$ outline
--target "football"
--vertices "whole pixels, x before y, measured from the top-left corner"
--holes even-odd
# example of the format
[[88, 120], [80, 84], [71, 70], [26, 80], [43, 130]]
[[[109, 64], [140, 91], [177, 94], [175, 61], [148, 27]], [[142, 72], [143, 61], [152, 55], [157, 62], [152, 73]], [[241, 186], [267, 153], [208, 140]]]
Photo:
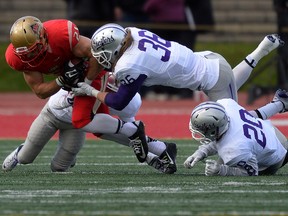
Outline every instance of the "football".
[[71, 67], [75, 66], [76, 65], [82, 61], [82, 59], [80, 58], [73, 58], [75, 59], [71, 59], [68, 63], [68, 66]]

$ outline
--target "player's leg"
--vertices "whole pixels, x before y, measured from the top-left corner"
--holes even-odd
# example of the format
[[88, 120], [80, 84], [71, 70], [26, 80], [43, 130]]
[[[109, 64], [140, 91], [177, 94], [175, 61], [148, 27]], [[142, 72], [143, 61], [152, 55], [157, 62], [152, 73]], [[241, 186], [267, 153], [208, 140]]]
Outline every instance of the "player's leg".
[[288, 112], [288, 93], [284, 90], [278, 89], [275, 94], [271, 102], [255, 110], [249, 111], [254, 117], [258, 117], [265, 120], [266, 119], [268, 119], [274, 115], [278, 113]]
[[253, 52], [248, 55], [247, 56], [247, 57], [234, 68], [233, 69], [234, 76], [236, 81], [237, 89], [237, 90], [246, 82], [254, 68], [261, 59], [279, 46], [284, 44], [284, 42], [280, 39], [278, 35], [273, 34], [271, 35], [267, 35], [261, 42]]
[[2, 168], [3, 170], [8, 171], [12, 170], [18, 163], [23, 164], [27, 164], [32, 163], [47, 143], [56, 132], [59, 129], [54, 126], [53, 121], [55, 118], [53, 114], [48, 112], [46, 105], [41, 112], [33, 122], [29, 129], [27, 137], [24, 143], [15, 149], [11, 154], [7, 156], [3, 163]]
[[64, 172], [68, 170], [74, 164], [76, 160], [76, 156], [79, 152], [84, 144], [85, 140], [85, 132], [84, 132], [80, 129], [60, 129], [59, 132], [59, 140], [58, 144], [57, 149], [51, 161], [51, 170], [54, 172]]
[[[175, 143], [166, 143], [156, 139], [146, 136], [146, 140], [148, 145], [148, 152], [146, 160], [147, 164], [153, 167], [159, 171], [165, 173], [173, 174], [177, 169], [176, 164], [177, 148]], [[111, 141], [116, 142], [123, 145], [128, 146], [130, 141], [128, 137], [124, 135], [120, 134], [100, 134], [99, 138]]]
[[[78, 96], [74, 98], [74, 101], [72, 115], [72, 123], [75, 128], [81, 128], [90, 123], [92, 119], [94, 114], [96, 113], [98, 109], [101, 104], [99, 101], [97, 101], [95, 97], [85, 96]], [[105, 72], [102, 72], [97, 79], [94, 80], [91, 84], [94, 88], [100, 91], [105, 89], [106, 88], [106, 84], [107, 82]]]
[[231, 66], [230, 65], [222, 56], [216, 53], [212, 53], [208, 55], [207, 54], [206, 58], [211, 59], [219, 59], [219, 77], [217, 83], [209, 90], [205, 90], [204, 92], [206, 93], [210, 100], [215, 101], [219, 99], [226, 98], [231, 98], [235, 100], [236, 101], [238, 101], [238, 97], [237, 93], [236, 84]]
[[82, 128], [86, 132], [97, 134], [122, 134], [126, 136], [130, 139], [130, 145], [133, 149], [136, 156], [139, 162], [144, 162], [146, 158], [148, 151], [148, 147], [145, 136], [145, 129], [144, 125], [141, 121], [131, 122], [123, 122], [122, 120], [118, 119], [106, 114], [99, 113], [95, 115], [91, 122]]
[[137, 93], [132, 99], [129, 103], [123, 110], [119, 111], [109, 107], [109, 114], [112, 115], [118, 116], [120, 119], [126, 122], [130, 122], [135, 121], [135, 117], [141, 106], [142, 102], [141, 97], [139, 93]]

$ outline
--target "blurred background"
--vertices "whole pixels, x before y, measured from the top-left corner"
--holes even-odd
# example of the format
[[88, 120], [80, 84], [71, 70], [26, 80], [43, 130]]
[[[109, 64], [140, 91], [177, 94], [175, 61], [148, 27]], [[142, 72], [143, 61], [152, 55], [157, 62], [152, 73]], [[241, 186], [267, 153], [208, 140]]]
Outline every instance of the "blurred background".
[[[29, 15], [36, 16], [43, 22], [47, 20], [63, 18], [72, 20], [78, 25], [81, 34], [90, 38], [98, 27], [108, 22], [116, 22], [124, 26], [133, 26], [148, 29], [166, 39], [177, 41], [196, 51], [211, 50], [222, 54], [233, 67], [242, 61], [250, 52], [254, 50], [260, 41], [268, 34], [276, 33], [280, 34], [282, 39], [286, 40], [287, 36], [288, 14], [288, 0], [179, 0], [53, 0], [0, 0], [0, 7], [0, 85], [0, 92], [16, 92], [20, 91], [29, 92], [30, 90], [25, 83], [21, 73], [11, 70], [5, 62], [5, 51], [9, 41], [9, 31], [15, 20], [22, 16]], [[262, 59], [253, 72], [251, 77], [240, 90], [249, 94], [247, 103], [251, 103], [260, 96], [274, 92], [275, 88], [281, 87], [288, 89], [287, 68], [288, 57], [286, 45]], [[157, 86], [150, 88], [142, 89], [141, 95], [148, 100], [173, 100], [191, 98], [195, 97], [195, 93], [187, 89], [179, 90]]]

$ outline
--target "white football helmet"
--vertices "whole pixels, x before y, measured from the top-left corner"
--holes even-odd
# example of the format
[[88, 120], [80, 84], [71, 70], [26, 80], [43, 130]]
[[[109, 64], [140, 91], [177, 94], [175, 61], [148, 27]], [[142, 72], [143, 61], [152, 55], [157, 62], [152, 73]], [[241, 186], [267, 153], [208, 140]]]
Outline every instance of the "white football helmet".
[[222, 135], [228, 130], [230, 121], [227, 115], [224, 107], [220, 104], [216, 102], [211, 101], [202, 103], [195, 107], [191, 114], [191, 116], [189, 124], [189, 128], [192, 134], [193, 138], [201, 143], [206, 144], [210, 143], [210, 142], [219, 140]]
[[110, 23], [103, 26], [98, 29], [93, 35], [91, 39], [91, 51], [93, 56], [97, 59], [98, 63], [102, 65], [105, 69], [110, 69], [112, 65], [115, 61], [123, 44], [123, 41], [127, 33], [124, 28], [119, 25], [114, 23]]

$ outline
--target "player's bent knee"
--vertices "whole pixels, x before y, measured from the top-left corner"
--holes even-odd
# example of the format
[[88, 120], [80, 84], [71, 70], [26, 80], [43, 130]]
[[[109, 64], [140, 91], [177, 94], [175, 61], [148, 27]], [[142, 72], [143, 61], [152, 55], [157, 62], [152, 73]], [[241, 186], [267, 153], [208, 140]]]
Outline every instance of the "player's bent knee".
[[68, 166], [66, 166], [62, 164], [62, 165], [54, 161], [51, 161], [50, 167], [52, 172], [66, 172], [69, 168], [71, 166], [66, 165]]
[[72, 123], [74, 127], [78, 129], [83, 127], [90, 123], [91, 122], [91, 118], [87, 118], [89, 119], [85, 118], [86, 119], [79, 118], [72, 118]]

